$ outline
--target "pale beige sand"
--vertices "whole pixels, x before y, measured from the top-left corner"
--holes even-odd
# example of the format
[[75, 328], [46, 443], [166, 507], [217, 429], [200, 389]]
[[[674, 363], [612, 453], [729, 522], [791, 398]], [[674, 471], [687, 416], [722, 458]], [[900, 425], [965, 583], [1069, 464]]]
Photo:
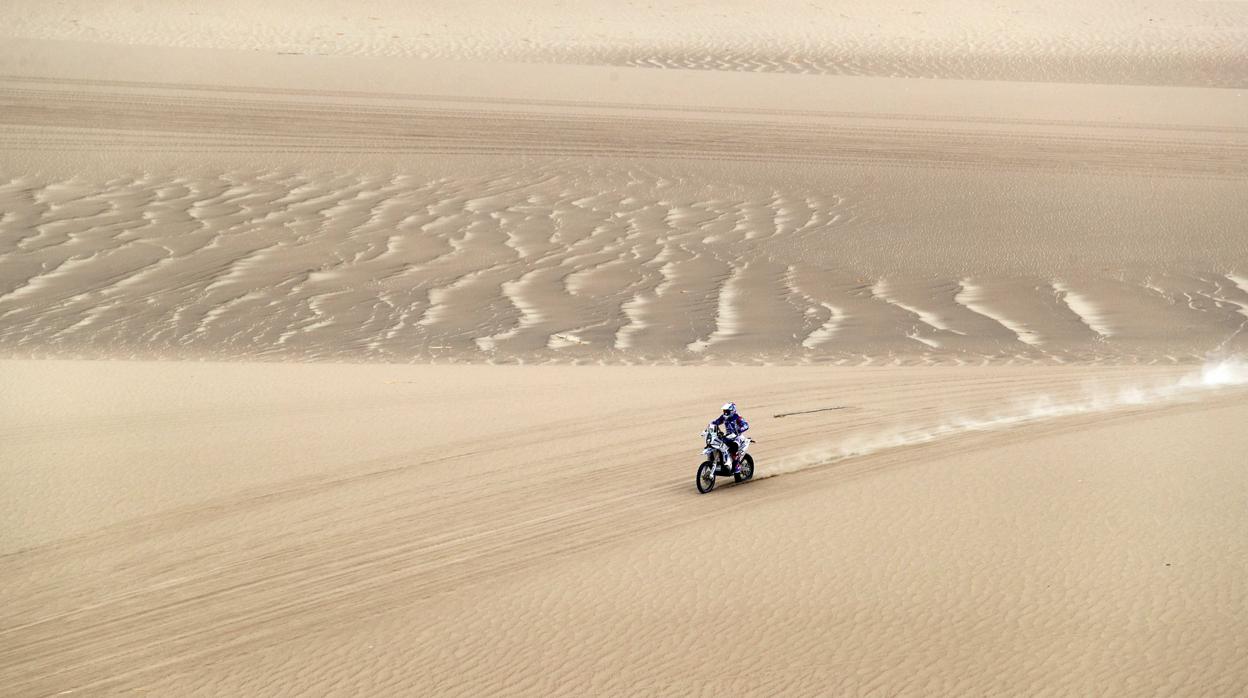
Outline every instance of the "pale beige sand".
[[[400, 1], [0, 2], [0, 692], [6, 695], [859, 694], [1241, 695], [1247, 692], [1245, 405], [1248, 318], [1248, 2], [868, 3]], [[701, 427], [725, 398], [738, 399], [759, 437], [759, 480], [699, 497], [692, 484]]]
[[271, 0], [260, 5], [244, 0], [216, 0], [209, 5], [193, 0], [113, 0], [103, 3], [92, 0], [8, 0], [0, 9], [0, 37], [89, 41], [133, 45], [225, 48], [270, 53], [386, 56], [617, 65], [632, 67], [1010, 80], [1248, 87], [1248, 7], [1243, 1], [1175, 0], [1161, 4], [1144, 0], [1050, 0], [1041, 4], [1024, 0], [955, 0], [918, 4], [904, 0], [772, 0], [766, 3], [738, 0], [652, 2], [648, 0], [533, 0], [529, 2], [388, 0], [349, 3], [338, 0]]
[[0, 139], [8, 150], [0, 194], [0, 350], [11, 356], [603, 362], [768, 362], [1189, 361], [1248, 348], [1248, 102], [1238, 90], [860, 78], [313, 57], [255, 56], [208, 49], [130, 49], [68, 42], [13, 41], [2, 48]]
[[[723, 391], [724, 371], [695, 367], [404, 367], [28, 362], [0, 362], [0, 417], [3, 541], [0, 673], [10, 694], [329, 695], [518, 692], [534, 694], [755, 692], [927, 694], [1031, 693], [1236, 695], [1248, 688], [1243, 571], [1246, 549], [1245, 401], [1245, 366], [1204, 375], [1172, 369], [1048, 368], [741, 368], [730, 375], [758, 439], [759, 481], [701, 496], [692, 488], [700, 424]], [[773, 414], [842, 407], [776, 419]]]

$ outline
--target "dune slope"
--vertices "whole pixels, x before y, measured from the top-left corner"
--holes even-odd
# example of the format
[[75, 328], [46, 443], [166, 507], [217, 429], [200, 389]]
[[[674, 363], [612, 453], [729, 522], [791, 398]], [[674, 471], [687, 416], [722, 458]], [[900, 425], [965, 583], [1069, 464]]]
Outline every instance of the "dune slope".
[[[1245, 579], [1248, 418], [1248, 2], [842, 2], [502, 2], [9, 0], [0, 4], [0, 693], [19, 695], [1114, 695], [1248, 695]], [[731, 398], [752, 422], [759, 477], [698, 496], [699, 429]]]
[[[0, 377], [21, 398], [4, 406], [4, 637], [0, 674], [21, 695], [145, 691], [169, 694], [524, 691], [532, 693], [785, 691], [990, 692], [1006, 689], [1231, 694], [1243, 688], [1243, 515], [1243, 388], [1221, 385], [1233, 375], [1138, 369], [1043, 368], [737, 369], [732, 377], [758, 442], [759, 481], [698, 496], [693, 486], [698, 421], [724, 372], [711, 368], [377, 367], [5, 362]], [[95, 398], [125, 392], [129, 405]], [[625, 405], [627, 429], [613, 417]]]
[[1246, 347], [1248, 244], [1241, 230], [1248, 213], [1248, 105], [1237, 91], [1193, 88], [917, 81], [714, 72], [628, 71], [590, 66], [441, 63], [299, 56], [249, 56], [209, 49], [140, 49], [22, 40], [0, 50], [12, 68], [0, 77], [0, 136], [8, 152], [0, 196], [0, 350], [11, 356], [571, 362], [808, 362], [1029, 360], [1190, 361]]

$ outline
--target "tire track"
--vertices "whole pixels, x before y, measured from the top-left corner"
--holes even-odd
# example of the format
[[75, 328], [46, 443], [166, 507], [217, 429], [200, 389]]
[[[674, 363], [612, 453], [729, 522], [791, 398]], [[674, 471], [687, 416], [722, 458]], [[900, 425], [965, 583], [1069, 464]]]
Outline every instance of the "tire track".
[[[633, 426], [638, 430], [661, 430], [658, 438], [630, 450], [630, 462], [647, 463], [637, 477], [613, 477], [619, 464], [603, 455], [602, 443], [611, 426], [586, 417], [535, 426], [527, 441], [559, 454], [552, 460], [504, 439], [510, 452], [530, 455], [502, 462], [497, 446], [463, 450], [449, 459], [472, 458], [492, 465], [430, 487], [422, 470], [387, 459], [352, 477], [320, 482], [278, 483], [237, 497], [156, 516], [88, 537], [91, 544], [60, 545], [9, 555], [0, 581], [14, 596], [5, 614], [0, 664], [10, 689], [29, 694], [51, 693], [64, 688], [103, 690], [135, 676], [149, 676], [227, 656], [236, 656], [279, 639], [384, 612], [399, 598], [406, 604], [610, 547], [614, 543], [732, 515], [732, 511], [908, 464], [937, 453], [973, 448], [985, 441], [976, 434], [835, 463], [832, 471], [817, 467], [712, 500], [693, 494], [688, 472], [670, 473], [673, 454], [681, 448], [667, 414], [654, 414]], [[965, 378], [952, 382], [965, 410], [990, 409], [1003, 397], [1063, 380], [1024, 374]], [[764, 420], [769, 440], [796, 448], [827, 435], [798, 420]], [[908, 420], [950, 399], [938, 379], [917, 393], [904, 383], [885, 387], [912, 395]], [[988, 440], [1025, 439], [1073, 426], [1060, 421], [1017, 428]], [[92, 570], [104, 550], [112, 561], [102, 575], [76, 575], [50, 590], [30, 580], [66, 578], [61, 570]], [[758, 397], [765, 400], [788, 400], [790, 386], [782, 385]], [[266, 533], [273, 516], [284, 523], [281, 537]], [[1064, 386], [1074, 389], [1087, 375], [1068, 375]], [[185, 546], [188, 534], [198, 545]]]

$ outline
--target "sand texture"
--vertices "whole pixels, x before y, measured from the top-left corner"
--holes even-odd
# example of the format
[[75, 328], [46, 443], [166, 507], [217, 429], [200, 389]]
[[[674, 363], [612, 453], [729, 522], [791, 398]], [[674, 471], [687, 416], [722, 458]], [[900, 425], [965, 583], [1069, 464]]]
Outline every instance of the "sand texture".
[[[4, 491], [3, 674], [15, 695], [149, 693], [165, 695], [356, 694], [845, 692], [903, 694], [1007, 692], [1234, 695], [1248, 687], [1242, 567], [1245, 554], [1244, 389], [1248, 368], [1204, 374], [1173, 369], [1007, 368], [740, 368], [732, 376], [758, 440], [759, 481], [698, 496], [691, 483], [700, 443], [694, 419], [718, 394], [722, 371], [700, 367], [376, 367], [56, 362], [0, 363], [0, 380], [22, 398], [4, 404]], [[609, 417], [627, 403], [627, 433]], [[86, 396], [128, 395], [121, 403]]]
[[193, 0], [115, 0], [111, 2], [10, 0], [0, 10], [0, 26], [16, 38], [60, 39], [133, 45], [221, 48], [303, 55], [350, 55], [548, 63], [602, 64], [629, 67], [939, 78], [1241, 87], [1248, 85], [1248, 6], [1237, 0], [1183, 0], [1161, 4], [1137, 0], [1054, 0], [1040, 4], [1018, 0], [950, 0], [939, 3], [776, 0], [762, 4], [746, 0], [659, 2], [593, 0], [573, 4], [552, 0], [510, 4], [479, 0], [446, 3], [373, 0], [355, 6], [336, 0], [278, 0], [258, 6], [244, 0], [220, 0], [208, 6]]
[[[0, 3], [0, 696], [815, 695], [1248, 695], [1248, 162], [1248, 2], [603, 2], [86, 1]], [[725, 399], [737, 400], [757, 436], [755, 481], [696, 493], [702, 429]]]
[[936, 362], [1108, 360], [1138, 362], [1201, 360], [1209, 350], [1244, 350], [1248, 317], [1248, 103], [1238, 91], [1188, 88], [917, 81], [899, 93], [890, 79], [616, 70], [600, 67], [429, 63], [381, 86], [377, 60], [255, 56], [245, 85], [210, 83], [203, 66], [242, 61], [218, 50], [151, 49], [161, 62], [135, 60], [132, 50], [16, 40], [5, 49], [13, 65], [36, 65], [38, 75], [0, 77], [0, 135], [11, 163], [0, 187], [0, 347], [12, 356], [550, 362]]

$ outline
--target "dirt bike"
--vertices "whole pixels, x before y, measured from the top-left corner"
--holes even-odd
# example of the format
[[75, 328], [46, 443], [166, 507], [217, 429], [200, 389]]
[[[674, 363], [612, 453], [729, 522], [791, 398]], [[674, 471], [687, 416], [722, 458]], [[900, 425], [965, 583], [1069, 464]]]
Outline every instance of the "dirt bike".
[[750, 480], [754, 473], [754, 460], [747, 452], [752, 441], [749, 437], [742, 435], [738, 436], [740, 472], [734, 472], [724, 436], [718, 429], [709, 427], [703, 431], [704, 445], [703, 454], [708, 459], [698, 466], [695, 483], [699, 492], [705, 494], [714, 489], [716, 477], [732, 475], [736, 484]]

